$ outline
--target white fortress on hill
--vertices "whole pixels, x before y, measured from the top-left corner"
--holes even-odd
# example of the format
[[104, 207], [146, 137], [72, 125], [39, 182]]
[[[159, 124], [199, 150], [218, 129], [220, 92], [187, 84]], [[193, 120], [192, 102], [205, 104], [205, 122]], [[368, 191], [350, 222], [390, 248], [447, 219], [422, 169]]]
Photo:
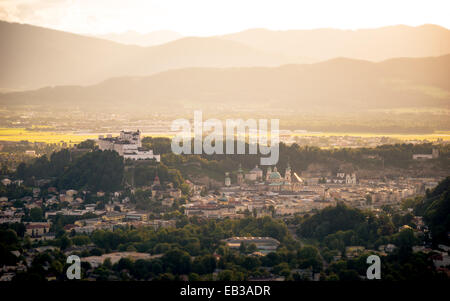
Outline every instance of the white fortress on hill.
[[148, 160], [153, 159], [160, 163], [160, 155], [153, 154], [153, 150], [143, 150], [140, 136], [141, 132], [138, 130], [134, 132], [130, 131], [121, 131], [119, 137], [112, 137], [111, 133], [105, 136], [99, 134], [98, 143], [100, 150], [113, 150], [126, 159], [139, 160]]

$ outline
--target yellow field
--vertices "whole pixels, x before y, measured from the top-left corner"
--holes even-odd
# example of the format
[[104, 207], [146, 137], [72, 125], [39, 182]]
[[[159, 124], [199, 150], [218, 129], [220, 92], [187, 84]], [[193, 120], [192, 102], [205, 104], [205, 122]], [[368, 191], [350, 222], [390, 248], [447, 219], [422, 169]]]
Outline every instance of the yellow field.
[[405, 141], [412, 140], [421, 140], [436, 141], [437, 139], [450, 140], [450, 132], [446, 131], [437, 131], [432, 134], [390, 134], [368, 133], [334, 133], [330, 132], [310, 133], [293, 133], [292, 136], [314, 136], [318, 137], [341, 136], [353, 136], [366, 138], [375, 137], [387, 137], [401, 140]]
[[[0, 141], [21, 141], [26, 140], [32, 142], [59, 143], [64, 142], [70, 144], [75, 144], [88, 139], [96, 139], [99, 134], [85, 134], [69, 133], [53, 132], [37, 130], [27, 130], [24, 128], [0, 128]], [[385, 134], [363, 133], [334, 133], [330, 132], [310, 133], [293, 133], [292, 136], [315, 136], [319, 137], [336, 136], [355, 136], [367, 138], [374, 137], [381, 137], [381, 136], [399, 139], [404, 141], [411, 140], [422, 140], [435, 141], [440, 138], [446, 141], [450, 139], [450, 132], [446, 131], [438, 131], [432, 134]], [[143, 136], [162, 137], [170, 137], [174, 134], [154, 133], [143, 133]], [[113, 135], [118, 135], [118, 133], [113, 133]]]
[[0, 140], [7, 141], [21, 141], [26, 140], [30, 142], [60, 143], [65, 142], [69, 144], [74, 144], [89, 139], [93, 139], [97, 138], [97, 135], [80, 135], [72, 133], [64, 133], [41, 131], [30, 131], [23, 128], [0, 128]]

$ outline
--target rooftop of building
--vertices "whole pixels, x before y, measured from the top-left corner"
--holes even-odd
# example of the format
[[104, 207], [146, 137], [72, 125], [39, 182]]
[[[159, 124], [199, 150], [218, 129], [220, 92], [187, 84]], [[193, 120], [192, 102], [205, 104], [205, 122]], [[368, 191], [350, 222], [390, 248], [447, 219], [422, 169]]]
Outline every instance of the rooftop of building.
[[239, 242], [243, 242], [258, 243], [256, 242], [263, 243], [268, 243], [279, 244], [281, 243], [277, 240], [271, 237], [230, 237], [232, 238], [224, 239], [224, 241], [231, 243]]

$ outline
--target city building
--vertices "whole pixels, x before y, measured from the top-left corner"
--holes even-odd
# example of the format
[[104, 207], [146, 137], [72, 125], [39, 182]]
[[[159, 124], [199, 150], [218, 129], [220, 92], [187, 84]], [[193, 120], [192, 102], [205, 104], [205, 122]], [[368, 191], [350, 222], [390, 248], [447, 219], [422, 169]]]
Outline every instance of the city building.
[[126, 159], [139, 160], [155, 160], [160, 163], [160, 155], [153, 154], [153, 150], [146, 150], [142, 148], [142, 146], [140, 134], [141, 134], [139, 130], [135, 132], [127, 131], [121, 131], [119, 137], [113, 137], [109, 134], [105, 137], [101, 134], [98, 139], [98, 143], [100, 150], [113, 150]]
[[[276, 166], [272, 169], [269, 165], [265, 178], [263, 175], [263, 171], [257, 166], [244, 176], [244, 173], [240, 165], [237, 173], [237, 187], [247, 190], [270, 191], [297, 191], [303, 184], [303, 180], [294, 173], [294, 177], [292, 177], [292, 171], [289, 164], [287, 165], [284, 176], [281, 175]], [[231, 180], [228, 171], [225, 175], [225, 188], [231, 188]]]
[[413, 159], [416, 160], [422, 160], [435, 159], [439, 157], [439, 150], [434, 148], [433, 149], [431, 154], [413, 154]]
[[227, 245], [229, 248], [233, 248], [236, 249], [240, 248], [241, 244], [248, 246], [253, 243], [259, 251], [262, 252], [267, 252], [275, 251], [281, 243], [279, 241], [273, 238], [269, 237], [232, 237], [230, 238], [224, 240], [224, 241]]
[[249, 173], [245, 174], [245, 180], [250, 181], [256, 182], [257, 181], [262, 181], [263, 177], [263, 170], [258, 167], [258, 165], [256, 165]]

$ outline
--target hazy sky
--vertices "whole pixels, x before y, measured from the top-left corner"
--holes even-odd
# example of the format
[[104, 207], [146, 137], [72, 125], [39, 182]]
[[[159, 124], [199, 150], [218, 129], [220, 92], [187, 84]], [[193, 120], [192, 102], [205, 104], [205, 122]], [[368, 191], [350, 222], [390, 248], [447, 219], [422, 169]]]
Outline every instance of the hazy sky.
[[294, 29], [305, 29], [329, 27], [345, 29], [370, 28], [390, 25], [403, 24], [415, 26], [430, 23], [450, 28], [450, 0], [377, 0], [373, 1], [357, 0], [312, 0], [306, 1], [294, 0], [138, 0], [0, 0], [0, 20], [25, 23], [79, 33], [97, 34], [133, 30], [143, 33], [163, 29], [176, 31], [184, 35], [213, 35], [239, 31], [251, 28], [265, 28], [277, 30]]

